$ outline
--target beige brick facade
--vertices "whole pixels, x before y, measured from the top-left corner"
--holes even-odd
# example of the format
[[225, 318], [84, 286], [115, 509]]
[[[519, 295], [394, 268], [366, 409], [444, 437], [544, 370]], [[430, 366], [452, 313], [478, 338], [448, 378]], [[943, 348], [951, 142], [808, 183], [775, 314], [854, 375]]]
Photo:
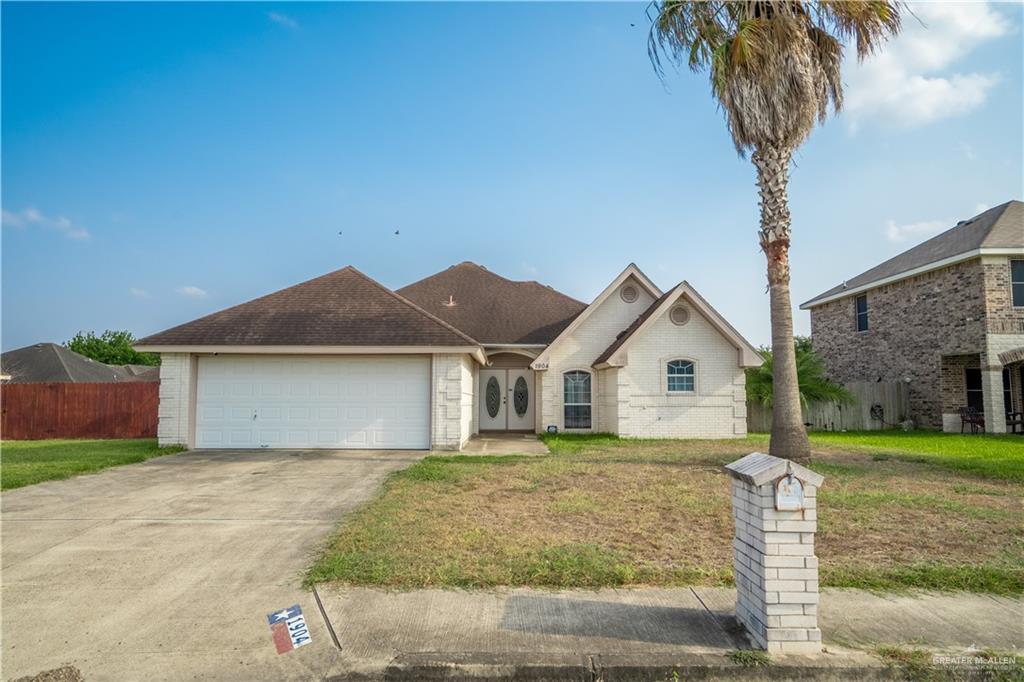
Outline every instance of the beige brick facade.
[[459, 450], [472, 434], [473, 412], [473, 371], [471, 365], [472, 361], [468, 356], [457, 354], [439, 354], [432, 356], [431, 405], [431, 448], [437, 450]]
[[161, 357], [158, 420], [158, 442], [160, 446], [176, 445], [193, 446], [194, 394], [196, 383], [196, 361], [192, 355], [185, 353], [163, 353]]
[[[654, 321], [649, 330], [628, 348], [628, 365], [618, 370], [619, 379], [617, 383], [618, 423], [613, 432], [624, 436], [641, 437], [732, 438], [746, 435], [746, 412], [745, 373], [738, 363], [736, 348], [706, 319], [691, 306], [683, 304], [690, 312], [689, 322], [677, 327], [666, 314]], [[676, 359], [690, 360], [695, 364], [695, 391], [691, 394], [669, 393], [667, 386], [667, 362]]]
[[566, 338], [553, 347], [549, 359], [548, 369], [543, 372], [541, 403], [541, 428], [554, 425], [564, 432], [563, 389], [562, 375], [568, 371], [578, 369], [592, 373], [592, 428], [588, 431], [608, 430], [613, 433], [619, 433], [608, 420], [606, 398], [607, 392], [602, 390], [602, 383], [591, 365], [606, 348], [638, 317], [653, 303], [654, 297], [637, 281], [630, 278], [621, 286], [633, 285], [638, 291], [638, 298], [631, 303], [626, 303], [615, 291], [609, 296]]
[[[540, 430], [552, 424], [565, 431], [562, 376], [573, 369], [591, 372], [592, 432], [606, 432], [629, 437], [662, 438], [728, 438], [744, 436], [746, 432], [745, 376], [736, 346], [692, 305], [684, 301], [679, 301], [689, 312], [689, 320], [683, 325], [674, 324], [666, 313], [654, 318], [629, 346], [624, 366], [594, 370], [593, 363], [655, 300], [634, 279], [627, 279], [620, 287], [633, 286], [641, 291], [636, 300], [628, 303], [615, 291], [605, 298], [576, 329], [551, 348], [546, 371], [538, 372], [542, 379]], [[669, 393], [667, 385], [667, 363], [678, 359], [693, 361], [695, 368], [695, 390], [691, 393]]]

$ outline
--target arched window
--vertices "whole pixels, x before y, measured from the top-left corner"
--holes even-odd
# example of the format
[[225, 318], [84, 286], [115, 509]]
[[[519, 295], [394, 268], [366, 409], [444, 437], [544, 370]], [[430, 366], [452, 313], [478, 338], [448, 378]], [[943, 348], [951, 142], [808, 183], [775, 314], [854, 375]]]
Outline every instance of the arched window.
[[695, 391], [695, 366], [694, 362], [687, 360], [672, 360], [667, 363], [667, 390], [671, 393], [691, 393]]
[[591, 429], [591, 376], [589, 372], [578, 370], [565, 372], [563, 376], [564, 396], [563, 406], [564, 412], [564, 429]]

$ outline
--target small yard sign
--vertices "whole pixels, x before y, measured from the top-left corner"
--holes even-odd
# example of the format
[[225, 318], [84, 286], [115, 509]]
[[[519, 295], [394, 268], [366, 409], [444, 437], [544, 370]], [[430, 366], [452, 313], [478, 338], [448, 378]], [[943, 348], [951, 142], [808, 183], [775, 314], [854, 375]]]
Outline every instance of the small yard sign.
[[282, 654], [312, 642], [300, 605], [296, 604], [288, 608], [267, 615], [277, 653]]
[[775, 509], [781, 511], [794, 511], [803, 509], [804, 503], [804, 495], [803, 486], [800, 480], [791, 474], [780, 478], [776, 483], [775, 494]]

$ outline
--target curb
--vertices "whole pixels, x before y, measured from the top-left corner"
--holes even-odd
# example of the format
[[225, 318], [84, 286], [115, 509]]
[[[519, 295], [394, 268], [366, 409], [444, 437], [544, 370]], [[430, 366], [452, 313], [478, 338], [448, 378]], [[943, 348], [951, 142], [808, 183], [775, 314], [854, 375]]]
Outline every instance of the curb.
[[799, 657], [779, 658], [767, 666], [746, 666], [735, 663], [722, 654], [693, 654], [607, 655], [520, 653], [497, 654], [485, 653], [410, 653], [397, 655], [382, 672], [380, 679], [396, 682], [414, 681], [479, 682], [488, 680], [544, 682], [576, 681], [581, 682], [671, 682], [675, 680], [733, 679], [738, 680], [814, 680], [829, 681], [906, 679], [902, 669], [890, 667], [866, 655]]

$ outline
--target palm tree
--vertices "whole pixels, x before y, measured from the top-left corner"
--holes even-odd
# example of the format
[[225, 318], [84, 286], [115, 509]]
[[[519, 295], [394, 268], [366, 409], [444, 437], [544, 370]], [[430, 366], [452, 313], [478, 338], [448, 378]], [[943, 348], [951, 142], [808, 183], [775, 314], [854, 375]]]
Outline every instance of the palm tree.
[[713, 95], [725, 114], [728, 129], [741, 158], [749, 153], [756, 170], [760, 199], [760, 245], [766, 256], [774, 358], [774, 410], [769, 452], [776, 456], [807, 462], [810, 457], [810, 445], [802, 422], [793, 335], [789, 264], [790, 222], [787, 193], [789, 167], [793, 151], [808, 137], [816, 123], [824, 123], [831, 109], [838, 111], [842, 104], [841, 66], [844, 40], [853, 39], [860, 60], [871, 53], [900, 29], [900, 3], [887, 0], [720, 0], [710, 1], [666, 0], [658, 3], [649, 38], [649, 55], [656, 70], [663, 77], [662, 56], [698, 72], [709, 71]]

